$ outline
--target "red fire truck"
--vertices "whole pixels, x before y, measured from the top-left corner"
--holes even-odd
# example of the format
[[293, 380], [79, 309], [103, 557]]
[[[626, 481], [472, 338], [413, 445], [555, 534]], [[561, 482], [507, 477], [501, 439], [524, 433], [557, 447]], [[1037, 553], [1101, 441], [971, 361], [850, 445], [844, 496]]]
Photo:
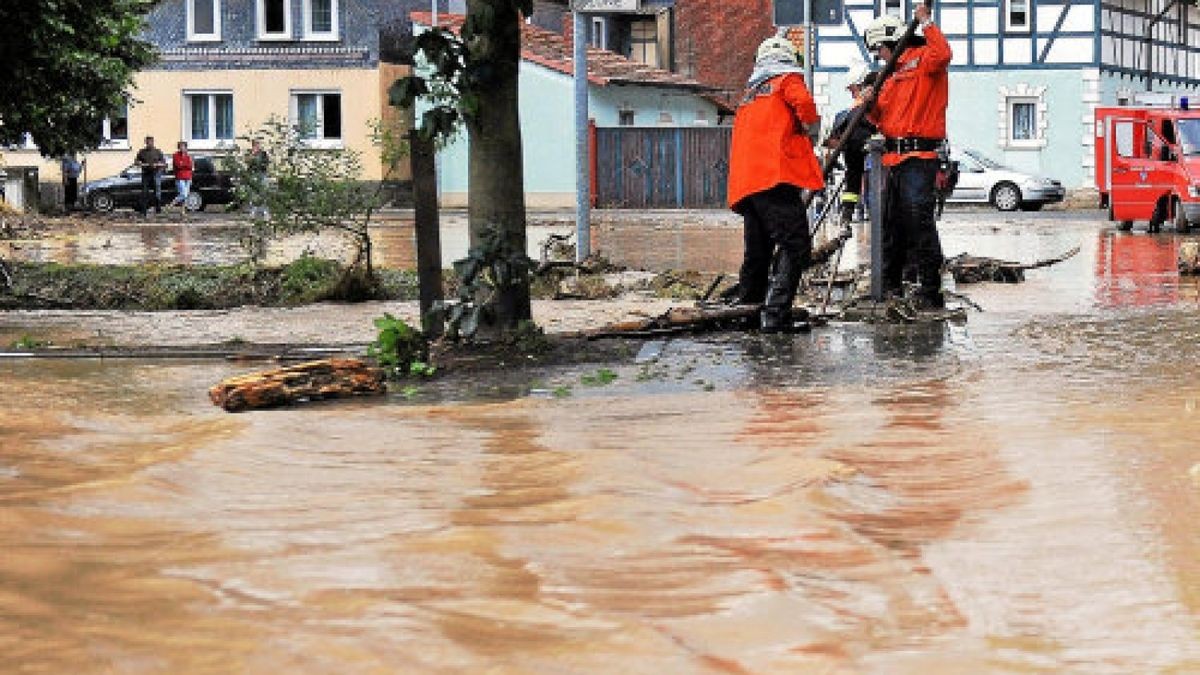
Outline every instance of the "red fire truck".
[[1118, 229], [1130, 230], [1134, 221], [1147, 221], [1149, 231], [1154, 232], [1164, 223], [1173, 223], [1177, 231], [1184, 232], [1194, 226], [1200, 226], [1200, 110], [1189, 110], [1188, 99], [1181, 98], [1169, 105], [1155, 106], [1142, 105], [1096, 108], [1095, 113], [1095, 176], [1103, 207], [1108, 207], [1109, 219], [1118, 222]]

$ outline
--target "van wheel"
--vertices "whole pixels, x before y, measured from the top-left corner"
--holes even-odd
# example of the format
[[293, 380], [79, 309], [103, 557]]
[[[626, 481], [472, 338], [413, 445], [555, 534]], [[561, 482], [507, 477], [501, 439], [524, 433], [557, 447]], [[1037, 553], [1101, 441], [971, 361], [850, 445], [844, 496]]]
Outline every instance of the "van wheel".
[[1021, 201], [1021, 194], [1019, 189], [1015, 184], [1008, 182], [1000, 182], [992, 191], [991, 201], [996, 208], [1002, 211], [1014, 211], [1019, 208]]
[[1182, 203], [1179, 197], [1173, 197], [1173, 203], [1174, 225], [1176, 232], [1181, 233], [1187, 233], [1190, 229], [1190, 224], [1184, 211]]

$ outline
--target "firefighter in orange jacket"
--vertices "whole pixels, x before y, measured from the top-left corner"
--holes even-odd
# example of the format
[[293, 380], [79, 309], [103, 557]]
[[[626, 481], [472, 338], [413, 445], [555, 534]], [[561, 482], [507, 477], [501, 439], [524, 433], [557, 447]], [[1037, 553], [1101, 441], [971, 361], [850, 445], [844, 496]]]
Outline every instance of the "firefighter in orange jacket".
[[782, 331], [792, 326], [791, 308], [801, 275], [811, 256], [811, 243], [806, 215], [801, 203], [801, 190], [823, 188], [821, 171], [807, 129], [819, 122], [816, 106], [804, 82], [800, 59], [793, 44], [781, 36], [766, 39], [757, 50], [755, 67], [734, 120], [728, 184], [728, 205], [744, 218], [744, 257], [738, 281], [738, 302], [748, 304], [763, 303], [761, 326], [764, 332]]
[[[948, 99], [948, 67], [952, 58], [951, 49], [943, 34], [931, 21], [929, 8], [922, 3], [913, 12], [922, 30], [899, 57], [893, 76], [884, 83], [869, 117], [885, 138], [883, 163], [886, 172], [882, 239], [883, 264], [881, 274], [885, 294], [895, 297], [902, 294], [906, 268], [915, 272], [919, 289], [912, 303], [919, 308], [936, 309], [945, 306], [940, 286], [944, 259], [935, 221], [937, 198], [935, 183], [939, 165], [937, 151], [944, 142]], [[863, 35], [867, 48], [885, 61], [890, 58], [905, 30], [905, 23], [894, 16], [881, 16], [868, 25]]]

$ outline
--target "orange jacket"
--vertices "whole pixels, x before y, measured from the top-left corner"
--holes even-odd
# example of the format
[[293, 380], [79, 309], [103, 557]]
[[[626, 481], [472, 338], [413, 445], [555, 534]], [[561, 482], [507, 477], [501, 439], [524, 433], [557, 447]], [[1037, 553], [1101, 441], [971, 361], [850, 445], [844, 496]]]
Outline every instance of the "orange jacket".
[[[894, 74], [884, 83], [869, 117], [886, 138], [915, 137], [941, 139], [945, 137], [946, 113], [948, 102], [948, 68], [953, 56], [950, 46], [937, 26], [930, 24], [923, 29], [926, 45], [905, 50], [898, 61]], [[913, 152], [904, 154], [886, 153], [882, 162], [889, 167], [909, 157], [936, 158], [936, 152]]]
[[824, 186], [822, 173], [811, 142], [802, 125], [815, 123], [820, 120], [813, 100], [800, 74], [788, 73], [768, 80], [747, 94], [735, 117], [728, 180], [728, 205], [736, 211], [739, 203], [746, 197], [784, 183], [810, 189], [818, 189]]

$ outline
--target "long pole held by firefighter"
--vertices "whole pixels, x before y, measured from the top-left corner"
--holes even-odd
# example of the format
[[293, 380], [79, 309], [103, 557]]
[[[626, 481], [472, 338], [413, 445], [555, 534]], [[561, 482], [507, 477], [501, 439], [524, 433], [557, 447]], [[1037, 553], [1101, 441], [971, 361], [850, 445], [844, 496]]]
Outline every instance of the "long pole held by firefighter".
[[[893, 74], [900, 58], [912, 40], [920, 24], [914, 17], [909, 22], [905, 31], [883, 68], [879, 73], [869, 93], [847, 122], [845, 129], [830, 152], [826, 154], [822, 168], [823, 174], [828, 175], [830, 170], [836, 165], [848, 140], [866, 115], [871, 111], [884, 84]], [[809, 191], [802, 198], [803, 207], [807, 210], [816, 196], [816, 191]], [[925, 6], [932, 11], [932, 0], [926, 0]]]

